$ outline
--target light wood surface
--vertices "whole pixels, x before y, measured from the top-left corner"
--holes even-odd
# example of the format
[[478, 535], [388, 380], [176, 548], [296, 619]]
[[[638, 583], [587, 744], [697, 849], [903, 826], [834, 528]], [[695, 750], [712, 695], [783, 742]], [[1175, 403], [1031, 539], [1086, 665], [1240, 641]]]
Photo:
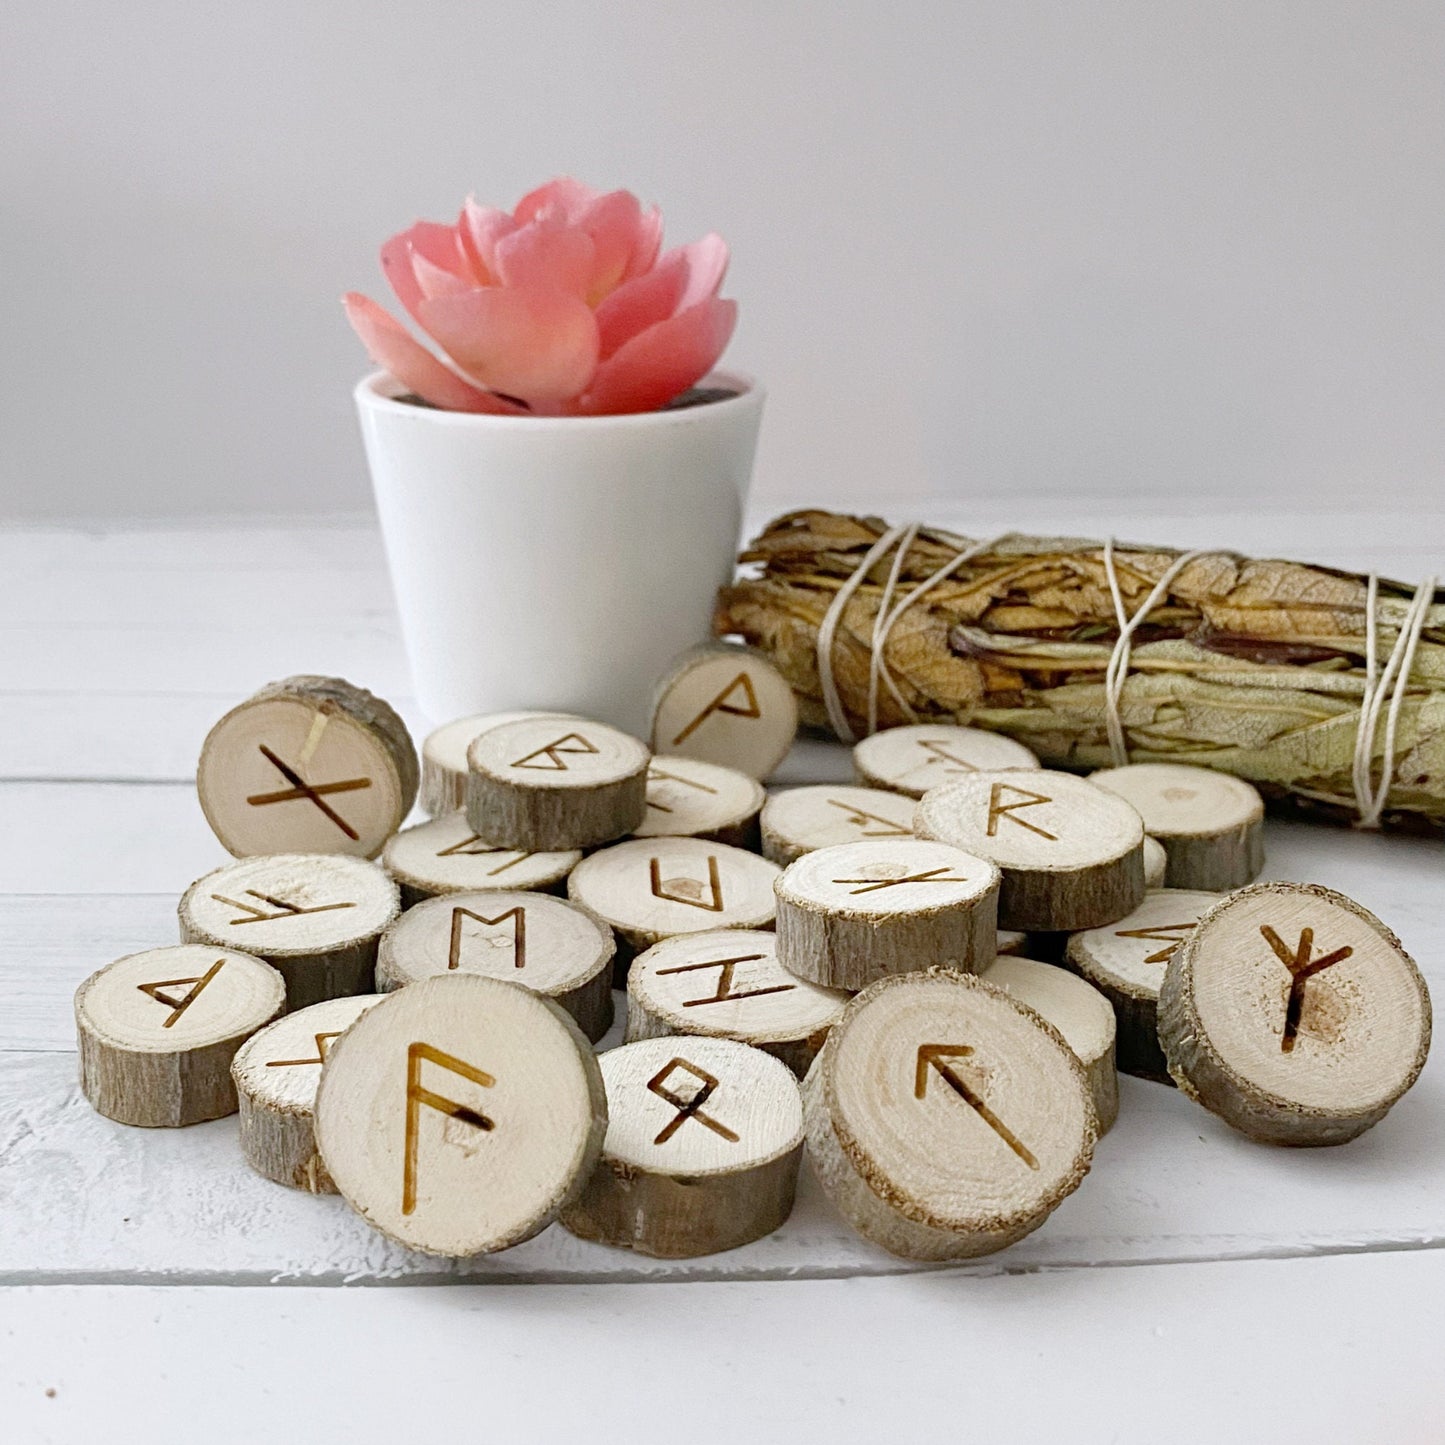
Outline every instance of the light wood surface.
[[335, 1188], [316, 1149], [314, 1134], [314, 1103], [321, 1072], [332, 1041], [383, 996], [372, 994], [327, 1000], [282, 1017], [251, 1036], [237, 1052], [230, 1069], [239, 1104], [239, 1142], [242, 1155], [261, 1177], [310, 1193], [335, 1193]]
[[478, 974], [515, 983], [554, 1000], [572, 1017], [590, 1042], [601, 1038], [611, 1025], [613, 1013], [611, 974], [615, 943], [611, 930], [583, 911], [557, 898], [523, 892], [488, 891], [445, 895], [418, 904], [389, 926], [379, 942], [376, 970], [377, 989], [388, 992], [426, 978], [453, 973]]
[[582, 856], [580, 850], [541, 852], [494, 848], [479, 838], [461, 812], [453, 812], [400, 831], [387, 841], [380, 861], [399, 886], [404, 907], [410, 907], [426, 898], [448, 893], [490, 890], [558, 890]]
[[285, 978], [288, 1008], [294, 1010], [330, 998], [371, 992], [378, 939], [401, 910], [397, 886], [376, 863], [340, 855], [277, 855], [240, 859], [196, 880], [181, 897], [178, 912], [181, 940], [231, 948], [243, 941], [248, 951], [272, 964]]
[[761, 815], [761, 839], [764, 856], [784, 867], [814, 849], [852, 842], [913, 837], [913, 805], [902, 797], [871, 788], [820, 785], [776, 790], [768, 798]]
[[1317, 885], [1271, 882], [1238, 890], [1206, 912], [1169, 961], [1159, 998], [1159, 1036], [1172, 1077], [1189, 1095], [1247, 1134], [1280, 1145], [1342, 1144], [1376, 1124], [1417, 1078], [1428, 1054], [1431, 1032], [1430, 994], [1414, 963], [1387, 926], [1353, 900]]
[[790, 864], [776, 883], [778, 958], [789, 972], [822, 986], [856, 991], [881, 977], [938, 966], [976, 973], [992, 961], [996, 951], [999, 874], [993, 863], [944, 844], [912, 838], [855, 842], [814, 850]]
[[758, 930], [725, 929], [668, 938], [635, 957], [627, 977], [626, 1042], [670, 1035], [701, 1035], [733, 1039], [775, 1055], [801, 1078], [848, 1000], [846, 992], [817, 986], [786, 971], [778, 960], [776, 933]]
[[803, 1086], [809, 1158], [821, 1184], [845, 1220], [893, 1255], [922, 1260], [960, 1259], [993, 1253], [1032, 1233], [1084, 1179], [1092, 1158], [1098, 1125], [1083, 1067], [1054, 1026], [1000, 990], [956, 971], [933, 970], [885, 978], [855, 998], [831, 1032]]
[[1142, 850], [1144, 831], [1140, 816], [1130, 804], [1074, 775], [1040, 769], [1026, 777], [1016, 771], [977, 772], [931, 791], [918, 804], [914, 827], [919, 836], [948, 843], [992, 860], [1000, 869], [999, 922], [1003, 927], [1028, 931], [1072, 931], [1098, 926], [1125, 915], [1141, 902], [1145, 890]]
[[410, 1248], [446, 1257], [490, 1253], [520, 1243], [543, 1229], [585, 1182], [600, 1153], [608, 1117], [601, 1076], [591, 1049], [569, 1016], [554, 1002], [519, 986], [476, 974], [461, 973], [422, 980], [391, 995], [362, 1015], [331, 1045], [314, 1102], [316, 1140], [326, 1168], [346, 1201], [377, 1230]]
[[723, 928], [760, 928], [772, 925], [776, 909], [772, 883], [782, 870], [753, 853], [700, 839], [663, 837], [628, 841], [592, 853], [568, 876], [568, 898], [612, 927], [619, 938], [619, 964], [626, 965], [635, 954], [668, 937]]
[[299, 675], [269, 685], [224, 715], [210, 730], [202, 747], [196, 780], [201, 807], [221, 843], [236, 857], [275, 853], [326, 852], [373, 858], [411, 810], [418, 788], [418, 757], [403, 720], [384, 700], [340, 678]]
[[1097, 988], [1062, 968], [1024, 957], [1007, 956], [995, 959], [980, 975], [985, 982], [1001, 989], [1034, 1010], [1057, 1029], [1085, 1069], [1101, 1133], [1113, 1127], [1119, 1107], [1116, 1059], [1116, 1022], [1111, 1004]]
[[1172, 1084], [1158, 1037], [1157, 1016], [1158, 996], [1169, 960], [1203, 914], [1224, 896], [1220, 893], [1152, 888], [1136, 910], [1116, 922], [1070, 935], [1065, 948], [1065, 963], [1109, 999], [1116, 1017], [1118, 1065], [1122, 1071]]
[[236, 1094], [230, 1076], [230, 1063], [244, 1040], [275, 1018], [285, 1006], [285, 985], [279, 974], [260, 960], [240, 952], [194, 945], [156, 948], [118, 959], [90, 976], [77, 990], [74, 1007], [82, 1092], [98, 1112], [121, 1123], [150, 1127], [178, 1127], [224, 1116], [236, 1111]]
[[767, 796], [759, 781], [735, 769], [680, 756], [652, 759], [647, 772], [646, 813], [633, 836], [642, 837], [666, 835], [699, 837], [754, 850], [758, 842], [758, 818]]
[[796, 1078], [779, 1060], [746, 1045], [725, 1038], [647, 1038], [604, 1053], [599, 1062], [607, 1093], [608, 1125], [602, 1156], [584, 1189], [561, 1211], [561, 1224], [584, 1239], [664, 1258], [698, 1257], [744, 1246], [779, 1229], [791, 1212], [803, 1146], [802, 1105]]
[[764, 655], [745, 647], [721, 643], [699, 646], [676, 659], [658, 686], [653, 705], [651, 746], [659, 756], [692, 758], [733, 768], [760, 780], [768, 777], [787, 754], [798, 729], [797, 702], [787, 681]]
[[467, 751], [472, 741], [491, 727], [536, 717], [564, 717], [569, 715], [541, 711], [516, 710], [508, 712], [479, 714], [455, 720], [429, 732], [424, 739], [421, 751], [421, 785], [419, 802], [423, 810], [436, 819], [465, 808], [469, 770]]
[[[1264, 1150], [1173, 1091], [1124, 1077], [1121, 1114], [1085, 1187], [1009, 1253], [942, 1274], [879, 1277], [909, 1269], [842, 1225], [805, 1167], [793, 1216], [776, 1234], [726, 1255], [670, 1263], [586, 1244], [555, 1228], [506, 1254], [455, 1264], [387, 1244], [337, 1200], [276, 1188], [240, 1160], [234, 1117], [181, 1130], [125, 1130], [96, 1115], [76, 1092], [72, 992], [99, 965], [172, 938], [177, 887], [226, 859], [194, 800], [194, 762], [209, 725], [265, 677], [325, 665], [385, 693], [421, 739], [430, 724], [414, 707], [374, 526], [237, 526], [0, 531], [0, 705], [3, 892], [0, 896], [0, 1190], [57, 1207], [11, 1211], [0, 1237], [0, 1310], [8, 1351], [0, 1414], [20, 1438], [103, 1438], [118, 1417], [145, 1417], [155, 1442], [206, 1435], [407, 1430], [426, 1407], [438, 1425], [474, 1426], [477, 1352], [505, 1351], [509, 1366], [489, 1379], [488, 1417], [521, 1433], [595, 1431], [598, 1400], [616, 1385], [617, 1358], [666, 1356], [680, 1338], [728, 1333], [727, 1350], [701, 1353], [632, 1401], [635, 1428], [664, 1432], [686, 1417], [700, 1441], [783, 1428], [882, 1437], [901, 1425], [957, 1427], [957, 1340], [978, 1340], [966, 1389], [970, 1427], [995, 1437], [1117, 1440], [1121, 1420], [1166, 1418], [1180, 1441], [1418, 1438], [1445, 1410], [1432, 1357], [1445, 1290], [1445, 1146], [1438, 1058], [1382, 1123], [1339, 1151]], [[1179, 511], [1164, 518], [1087, 498], [1009, 502], [958, 516], [916, 512], [979, 536], [1015, 525], [1304, 556], [1399, 577], [1445, 569], [1444, 528], [1361, 514]], [[1439, 844], [1268, 819], [1266, 876], [1321, 879], [1363, 901], [1398, 933], [1433, 983], [1445, 979]], [[267, 1391], [246, 1371], [168, 1368], [165, 1413], [155, 1413], [156, 1360], [227, 1358], [237, 1336], [267, 1340]], [[848, 750], [803, 737], [777, 774], [790, 783], [848, 782]], [[1327, 1389], [1280, 1390], [1277, 1340], [1312, 1334], [1311, 1365]], [[557, 1345], [575, 1342], [570, 1391], [554, 1391]], [[315, 1370], [315, 1341], [332, 1341], [339, 1365], [322, 1379]], [[636, 1280], [668, 1278], [666, 1315]], [[447, 1289], [353, 1287], [409, 1280], [451, 1284]], [[867, 1332], [871, 1369], [860, 1376], [855, 1342]], [[373, 1345], [389, 1340], [388, 1369], [373, 1368]], [[1051, 1389], [1037, 1389], [1039, 1357], [1051, 1360]]]
[[893, 791], [919, 799], [925, 792], [977, 771], [1040, 768], [1039, 759], [1024, 745], [1002, 735], [975, 728], [941, 724], [925, 724], [889, 728], [861, 740], [852, 748], [855, 773], [865, 786]]
[[1146, 833], [1143, 845], [1143, 858], [1146, 889], [1164, 888], [1168, 869], [1168, 855], [1161, 842]]
[[1146, 831], [1166, 849], [1166, 887], [1226, 892], [1256, 879], [1264, 863], [1263, 829], [1264, 805], [1258, 790], [1247, 781], [1206, 768], [1175, 764], [1149, 763], [1102, 770], [1090, 774], [1090, 781], [1131, 802], [1143, 819]]
[[489, 727], [469, 745], [466, 816], [477, 835], [499, 847], [544, 851], [590, 847], [623, 837], [635, 830], [645, 818], [649, 751], [639, 740], [599, 722], [543, 717], [521, 719]]

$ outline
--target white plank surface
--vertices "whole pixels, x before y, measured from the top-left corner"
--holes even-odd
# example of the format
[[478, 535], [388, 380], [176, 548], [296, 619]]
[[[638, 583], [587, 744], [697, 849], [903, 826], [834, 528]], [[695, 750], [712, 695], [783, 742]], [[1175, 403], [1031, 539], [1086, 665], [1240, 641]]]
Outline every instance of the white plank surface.
[[15, 1442], [146, 1441], [150, 1445], [271, 1441], [462, 1441], [570, 1445], [582, 1441], [733, 1445], [740, 1441], [1107, 1445], [1355, 1445], [1433, 1445], [1445, 1436], [1445, 1382], [1437, 1357], [1445, 1326], [1445, 1255], [1412, 1253], [1269, 1262], [1160, 1266], [993, 1279], [947, 1275], [795, 1282], [391, 1290], [128, 1288], [0, 1290], [0, 1422]]
[[[337, 670], [401, 699], [407, 684], [375, 536], [363, 527], [101, 534], [0, 534], [0, 781], [0, 998], [0, 1278], [12, 1281], [373, 1281], [436, 1278], [522, 1279], [777, 1278], [893, 1272], [903, 1267], [850, 1235], [809, 1185], [789, 1227], [745, 1250], [688, 1265], [648, 1263], [552, 1232], [496, 1260], [451, 1267], [404, 1254], [370, 1234], [335, 1200], [311, 1200], [251, 1177], [234, 1152], [234, 1120], [177, 1132], [130, 1131], [95, 1117], [74, 1093], [70, 1001], [76, 982], [113, 956], [174, 938], [174, 901], [187, 882], [225, 857], [205, 827], [188, 783], [201, 738], [214, 717], [260, 683], [294, 669]], [[1438, 1128], [1445, 1078], [1436, 1063], [1382, 1127], [1342, 1150], [1286, 1153], [1247, 1143], [1167, 1089], [1125, 1080], [1122, 1122], [1100, 1148], [1094, 1175], [1038, 1235], [974, 1272], [1034, 1270], [1154, 1260], [1246, 1259], [1347, 1250], [1434, 1247], [1445, 1241], [1445, 1132]], [[1395, 927], [1437, 986], [1445, 981], [1445, 850], [1438, 844], [1271, 823], [1269, 875], [1327, 882], [1362, 900]], [[1098, 515], [1086, 529], [1305, 554], [1283, 519], [1166, 518], [1143, 525]], [[1406, 546], [1314, 519], [1313, 535], [1336, 544], [1329, 560], [1411, 575], [1440, 563], [1445, 531], [1415, 530]], [[783, 768], [786, 782], [847, 776], [847, 754], [830, 744], [806, 743]], [[1052, 529], [1074, 530], [1091, 519], [1063, 514]]]

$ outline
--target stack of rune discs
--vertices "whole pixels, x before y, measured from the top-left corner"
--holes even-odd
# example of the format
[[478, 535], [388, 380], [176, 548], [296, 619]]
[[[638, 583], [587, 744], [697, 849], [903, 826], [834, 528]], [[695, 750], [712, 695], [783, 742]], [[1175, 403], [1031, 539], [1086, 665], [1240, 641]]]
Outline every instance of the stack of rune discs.
[[[1155, 765], [1106, 769], [1087, 779], [1046, 769], [1021, 745], [974, 728], [927, 724], [876, 734], [854, 749], [856, 784], [763, 789], [795, 737], [797, 704], [777, 669], [749, 649], [720, 645], [690, 651], [670, 667], [656, 695], [649, 743], [575, 713], [543, 710], [470, 716], [435, 730], [418, 755], [394, 709], [341, 678], [290, 677], [229, 711], [207, 736], [197, 775], [202, 807], [234, 861], [194, 881], [179, 902], [180, 945], [123, 958], [86, 980], [75, 1000], [84, 1093], [120, 1123], [174, 1127], [239, 1111], [241, 1154], [260, 1176], [311, 1193], [338, 1193], [364, 1220], [406, 1247], [451, 1257], [510, 1248], [555, 1221], [586, 1241], [671, 1259], [748, 1246], [787, 1222], [804, 1154], [839, 1214], [872, 1242], [907, 1259], [961, 1259], [1005, 1248], [1038, 1227], [1080, 1183], [1120, 1106], [1117, 1071], [1167, 1082], [1252, 1137], [1286, 1145], [1338, 1144], [1376, 1123], [1419, 1075], [1430, 1040], [1429, 992], [1392, 932], [1354, 901], [1310, 884], [1249, 884], [1262, 866], [1261, 804], [1251, 788], [1204, 769]], [[624, 1042], [607, 1050], [615, 986], [626, 986]], [[404, 826], [419, 789], [428, 820]]]

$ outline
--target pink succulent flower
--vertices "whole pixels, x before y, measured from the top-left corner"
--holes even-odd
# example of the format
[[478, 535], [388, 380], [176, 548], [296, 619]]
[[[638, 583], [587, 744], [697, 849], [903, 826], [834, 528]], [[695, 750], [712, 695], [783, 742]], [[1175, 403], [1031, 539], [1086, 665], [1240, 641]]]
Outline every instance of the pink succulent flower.
[[511, 214], [467, 202], [456, 225], [420, 221], [382, 246], [381, 265], [402, 306], [442, 354], [434, 355], [376, 302], [356, 292], [342, 298], [349, 318], [374, 362], [423, 400], [450, 411], [587, 416], [656, 410], [701, 379], [717, 362], [736, 324], [736, 302], [717, 297], [728, 262], [728, 247], [716, 233], [659, 255], [663, 220], [628, 191], [600, 193], [564, 176], [526, 195]]

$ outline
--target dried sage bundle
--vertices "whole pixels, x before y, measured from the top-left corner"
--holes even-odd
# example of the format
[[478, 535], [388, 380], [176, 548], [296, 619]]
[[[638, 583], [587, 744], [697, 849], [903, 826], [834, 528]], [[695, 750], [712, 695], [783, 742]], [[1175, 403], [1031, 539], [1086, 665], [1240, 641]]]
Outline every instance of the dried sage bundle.
[[[1136, 630], [1116, 711], [1130, 762], [1173, 761], [1212, 767], [1250, 779], [1267, 795], [1346, 822], [1358, 817], [1357, 748], [1371, 628], [1367, 578], [1331, 569], [1212, 551], [1183, 564]], [[1111, 765], [1105, 676], [1120, 632], [1103, 545], [1092, 540], [1011, 536], [992, 542], [900, 613], [886, 635], [872, 689], [877, 727], [920, 721], [960, 722], [1001, 731], [1028, 745], [1050, 766], [1086, 769]], [[829, 607], [888, 529], [881, 520], [804, 510], [774, 520], [740, 556], [756, 568], [720, 593], [714, 625], [719, 634], [739, 634], [771, 656], [795, 688], [806, 724], [828, 726], [817, 639]], [[1409, 629], [1413, 587], [1380, 578], [1374, 611], [1375, 648], [1381, 670], [1403, 629], [1418, 634], [1408, 675], [1396, 699], [1395, 749], [1382, 820], [1389, 827], [1445, 827], [1445, 590], [1421, 600], [1423, 621]], [[973, 544], [967, 538], [923, 527], [905, 548], [877, 557], [842, 608], [830, 654], [838, 700], [858, 736], [868, 729], [871, 657], [877, 618]], [[1121, 544], [1112, 549], [1115, 579], [1130, 619], [1182, 555], [1177, 549]], [[1369, 744], [1370, 775], [1379, 789], [1388, 708], [1381, 709]]]

